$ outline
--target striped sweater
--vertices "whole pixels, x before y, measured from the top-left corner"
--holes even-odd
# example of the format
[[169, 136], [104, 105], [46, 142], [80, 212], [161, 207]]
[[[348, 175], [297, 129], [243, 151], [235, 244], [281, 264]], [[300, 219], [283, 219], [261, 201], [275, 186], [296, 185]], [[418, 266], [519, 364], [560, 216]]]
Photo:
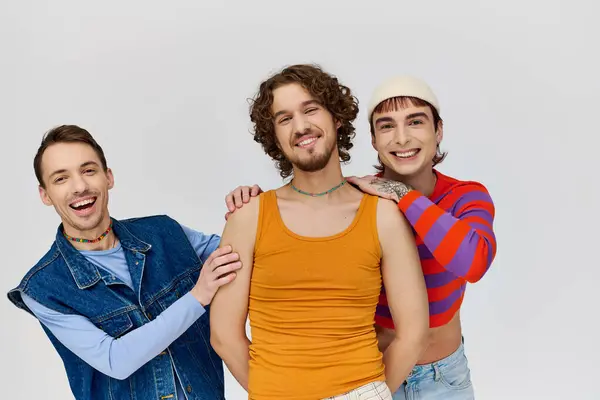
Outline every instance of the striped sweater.
[[[398, 205], [413, 228], [428, 292], [430, 319], [430, 327], [439, 327], [449, 322], [461, 306], [467, 282], [474, 283], [481, 279], [489, 268], [496, 254], [496, 240], [493, 228], [495, 209], [489, 193], [482, 184], [470, 181], [460, 181], [435, 171], [438, 179], [434, 191], [429, 198], [415, 189], [402, 198]], [[379, 325], [388, 328], [394, 327], [383, 288], [374, 321]]]

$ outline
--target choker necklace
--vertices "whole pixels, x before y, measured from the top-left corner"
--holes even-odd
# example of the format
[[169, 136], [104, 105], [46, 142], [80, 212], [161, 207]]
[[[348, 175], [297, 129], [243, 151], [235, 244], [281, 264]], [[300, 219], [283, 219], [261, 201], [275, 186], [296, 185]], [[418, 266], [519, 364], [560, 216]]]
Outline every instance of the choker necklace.
[[345, 178], [341, 183], [326, 191], [319, 193], [311, 193], [303, 191], [294, 186], [294, 185], [295, 184], [291, 183], [290, 184], [293, 190], [301, 194], [313, 197], [319, 197], [330, 193], [338, 189], [343, 186], [346, 182]]
[[106, 237], [111, 230], [112, 228], [112, 220], [107, 230], [102, 233], [99, 237], [95, 239], [91, 239], [77, 238], [69, 236], [66, 232], [63, 231], [63, 235], [69, 240], [76, 242], [85, 243], [96, 243], [100, 241]]

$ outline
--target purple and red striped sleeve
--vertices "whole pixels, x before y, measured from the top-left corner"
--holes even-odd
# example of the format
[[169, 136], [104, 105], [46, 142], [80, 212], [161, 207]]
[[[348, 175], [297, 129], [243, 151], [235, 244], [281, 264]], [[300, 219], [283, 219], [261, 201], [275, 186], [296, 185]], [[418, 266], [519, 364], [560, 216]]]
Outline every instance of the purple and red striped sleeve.
[[449, 205], [448, 211], [433, 202], [417, 190], [412, 190], [401, 199], [398, 205], [415, 231], [440, 265], [448, 271], [472, 283], [479, 281], [485, 274], [489, 268], [496, 254], [496, 239], [493, 228], [495, 213], [494, 204], [488, 192], [484, 186], [475, 182], [467, 182], [461, 185], [455, 186], [443, 197], [443, 202]]

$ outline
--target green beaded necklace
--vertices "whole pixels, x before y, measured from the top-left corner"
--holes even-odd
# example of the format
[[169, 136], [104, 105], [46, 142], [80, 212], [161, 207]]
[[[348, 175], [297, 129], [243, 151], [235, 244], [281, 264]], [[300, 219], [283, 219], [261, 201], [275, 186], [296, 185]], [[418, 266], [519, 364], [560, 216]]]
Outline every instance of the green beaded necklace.
[[290, 183], [291, 186], [293, 190], [301, 194], [313, 197], [319, 197], [330, 193], [338, 189], [343, 186], [346, 182], [345, 178], [341, 183], [326, 191], [319, 193], [311, 193], [303, 191], [302, 190], [295, 187], [293, 183]]

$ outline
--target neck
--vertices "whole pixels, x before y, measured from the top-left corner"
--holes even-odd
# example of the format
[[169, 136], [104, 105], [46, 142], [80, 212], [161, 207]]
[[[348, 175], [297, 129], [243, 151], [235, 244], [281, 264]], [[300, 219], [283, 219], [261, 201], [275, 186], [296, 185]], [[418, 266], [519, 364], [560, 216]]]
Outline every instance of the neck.
[[[292, 182], [295, 187], [307, 193], [323, 193], [339, 185], [344, 179], [341, 169], [338, 162], [337, 168], [327, 167], [319, 171], [311, 172], [302, 171], [295, 168]], [[321, 197], [327, 197], [331, 194], [326, 194]], [[298, 193], [299, 196], [307, 197], [306, 196]]]
[[[106, 216], [97, 227], [89, 230], [79, 230], [63, 222], [64, 233], [69, 236], [76, 239], [81, 239], [94, 240], [98, 238], [109, 228], [111, 221], [109, 216]], [[116, 238], [113, 231], [111, 228], [110, 232], [99, 241], [93, 243], [89, 242], [84, 242], [74, 241], [67, 238], [67, 239], [72, 246], [78, 250], [90, 251], [107, 250], [115, 246]]]
[[383, 175], [384, 178], [404, 183], [410, 186], [414, 189], [417, 190], [427, 197], [433, 193], [437, 180], [433, 167], [427, 168], [414, 175], [406, 176], [398, 174], [391, 170], [386, 168]]

